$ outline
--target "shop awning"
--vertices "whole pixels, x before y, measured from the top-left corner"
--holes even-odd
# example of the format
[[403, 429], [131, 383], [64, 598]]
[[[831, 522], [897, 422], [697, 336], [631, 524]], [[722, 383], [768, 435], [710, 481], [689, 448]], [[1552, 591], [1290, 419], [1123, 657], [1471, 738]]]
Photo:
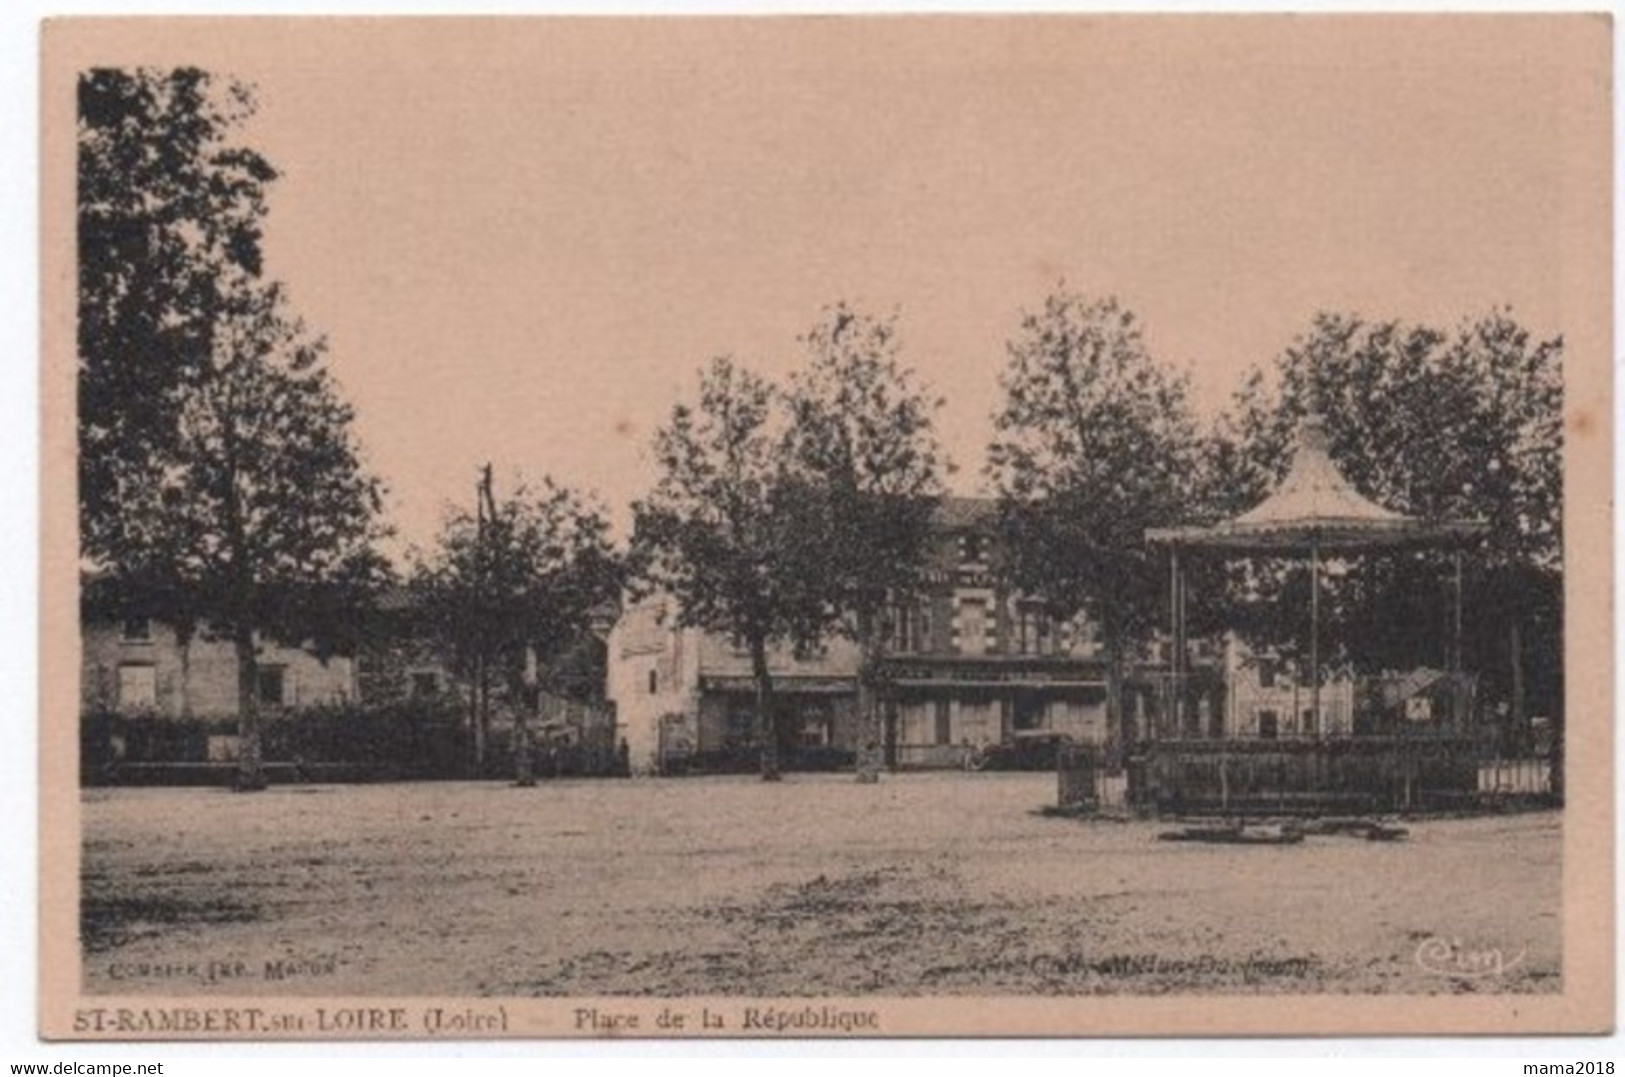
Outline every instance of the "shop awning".
[[[850, 694], [856, 691], [856, 678], [775, 676], [772, 681], [773, 694]], [[705, 675], [700, 678], [700, 687], [707, 691], [724, 692], [754, 693], [756, 689], [755, 679], [748, 675]]]
[[895, 679], [890, 683], [900, 688], [959, 688], [1008, 690], [1077, 689], [1105, 689], [1106, 681], [1099, 679], [980, 679], [941, 677]]

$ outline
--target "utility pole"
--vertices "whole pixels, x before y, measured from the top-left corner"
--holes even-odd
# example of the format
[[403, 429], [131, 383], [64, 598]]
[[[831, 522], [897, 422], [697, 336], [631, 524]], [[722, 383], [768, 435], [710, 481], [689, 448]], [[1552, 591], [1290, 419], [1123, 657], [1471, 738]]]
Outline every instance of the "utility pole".
[[[476, 489], [476, 505], [475, 592], [474, 611], [477, 622], [483, 622], [486, 614], [486, 587], [487, 527], [495, 521], [494, 499], [492, 493], [492, 465], [488, 462], [481, 470]], [[475, 680], [473, 688], [473, 722], [475, 765], [476, 775], [483, 775], [486, 761], [489, 723], [489, 693], [485, 628], [485, 623], [475, 623], [471, 637], [475, 640]]]

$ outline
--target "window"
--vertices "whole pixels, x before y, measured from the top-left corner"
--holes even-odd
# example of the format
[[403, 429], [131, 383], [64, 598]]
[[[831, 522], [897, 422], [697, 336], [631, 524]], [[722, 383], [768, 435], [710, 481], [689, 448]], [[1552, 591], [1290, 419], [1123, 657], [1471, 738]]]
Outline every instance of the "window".
[[1271, 658], [1263, 658], [1258, 661], [1258, 683], [1261, 688], [1275, 688], [1278, 670], [1276, 660]]
[[123, 621], [121, 636], [125, 642], [151, 642], [152, 638], [150, 619], [143, 617], [130, 617]]
[[985, 602], [980, 599], [961, 599], [959, 610], [958, 641], [960, 653], [970, 655], [985, 654], [987, 649], [987, 612]]
[[258, 698], [259, 703], [270, 706], [282, 706], [285, 701], [285, 668], [281, 666], [260, 666], [257, 672]]
[[156, 709], [157, 704], [156, 668], [151, 665], [120, 665], [117, 672], [117, 704], [119, 711]]
[[800, 716], [800, 742], [803, 747], [824, 747], [830, 745], [832, 738], [833, 716], [829, 703], [823, 701], [805, 703]]
[[935, 700], [935, 743], [939, 745], [946, 745], [951, 743], [951, 732], [950, 709], [949, 701], [945, 699]]
[[1027, 605], [1019, 607], [1017, 627], [1017, 637], [1018, 653], [1024, 655], [1048, 655], [1054, 652], [1052, 626], [1049, 618], [1039, 607]]
[[1012, 721], [1013, 728], [1017, 730], [1033, 730], [1045, 728], [1048, 708], [1047, 703], [1043, 697], [1032, 694], [1023, 694], [1015, 697], [1013, 706]]
[[411, 693], [413, 698], [422, 698], [431, 697], [439, 693], [439, 675], [432, 671], [421, 671], [411, 674]]
[[657, 669], [650, 669], [647, 675], [648, 693], [652, 695], [657, 694], [659, 681]]
[[1301, 712], [1300, 732], [1306, 736], [1314, 736], [1317, 731], [1317, 724], [1315, 711], [1311, 708], [1304, 708]]
[[986, 744], [1000, 739], [1001, 710], [996, 700], [985, 697], [961, 697], [958, 702], [957, 720], [955, 731], [960, 743]]
[[1069, 653], [1082, 657], [1090, 657], [1097, 653], [1098, 649], [1097, 633], [1093, 622], [1083, 615], [1079, 614], [1071, 618], [1072, 632], [1072, 644]]
[[985, 552], [983, 536], [974, 533], [961, 536], [960, 543], [961, 562], [967, 564], [979, 564], [983, 561]]
[[1279, 717], [1276, 711], [1272, 709], [1261, 709], [1257, 714], [1258, 735], [1260, 739], [1271, 740], [1277, 739], [1279, 735]]
[[814, 642], [798, 641], [792, 646], [792, 656], [795, 661], [804, 663], [820, 661], [827, 658], [828, 652], [827, 646], [822, 640]]
[[726, 716], [726, 724], [724, 734], [724, 746], [730, 748], [741, 748], [755, 744], [755, 712], [746, 705], [741, 705], [730, 708]]
[[906, 654], [916, 652], [923, 649], [921, 629], [924, 618], [924, 606], [911, 602], [900, 602], [893, 605], [890, 612], [891, 622], [891, 647], [894, 653]]

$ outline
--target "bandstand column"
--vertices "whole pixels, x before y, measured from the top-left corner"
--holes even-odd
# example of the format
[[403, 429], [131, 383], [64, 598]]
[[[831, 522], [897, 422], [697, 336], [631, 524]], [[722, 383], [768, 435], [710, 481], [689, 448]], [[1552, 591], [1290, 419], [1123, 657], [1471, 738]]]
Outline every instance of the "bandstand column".
[[1177, 736], [1186, 737], [1186, 725], [1182, 716], [1195, 706], [1195, 701], [1184, 694], [1192, 681], [1188, 638], [1189, 564], [1183, 566], [1178, 581], [1178, 666], [1180, 674], [1174, 685], [1179, 698]]
[[1182, 719], [1182, 708], [1180, 696], [1181, 654], [1181, 570], [1178, 543], [1170, 545], [1170, 579], [1169, 606], [1170, 620], [1169, 661], [1170, 686], [1169, 701], [1170, 713], [1167, 717], [1173, 739], [1179, 739]]
[[1462, 670], [1463, 620], [1463, 552], [1458, 546], [1453, 552], [1453, 605], [1452, 642], [1450, 658], [1450, 671], [1457, 674]]
[[1311, 701], [1315, 738], [1321, 737], [1322, 724], [1320, 702], [1319, 637], [1320, 605], [1320, 557], [1319, 540], [1317, 536], [1311, 539], [1311, 627], [1310, 650]]
[[1452, 641], [1450, 659], [1450, 710], [1449, 719], [1452, 733], [1459, 735], [1466, 728], [1468, 721], [1468, 702], [1462, 676], [1463, 663], [1463, 552], [1459, 545], [1453, 549], [1453, 602]]

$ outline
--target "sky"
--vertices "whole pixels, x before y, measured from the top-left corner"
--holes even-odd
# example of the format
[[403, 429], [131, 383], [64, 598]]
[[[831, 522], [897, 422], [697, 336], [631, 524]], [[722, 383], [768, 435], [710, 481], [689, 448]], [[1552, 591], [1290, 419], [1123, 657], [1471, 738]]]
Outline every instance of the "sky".
[[331, 339], [331, 366], [353, 403], [370, 465], [388, 482], [399, 547], [430, 540], [447, 502], [471, 505], [478, 466], [493, 462], [500, 494], [526, 475], [595, 490], [624, 525], [628, 503], [654, 483], [649, 438], [712, 355], [731, 354], [776, 377], [798, 363], [797, 337], [835, 300], [899, 314], [905, 359], [946, 399], [939, 426], [960, 492], [977, 493], [1006, 344], [1020, 317], [1059, 285], [1118, 297], [1142, 317], [1152, 353], [1191, 372], [1199, 407], [1218, 410], [1248, 365], [1270, 361], [1325, 308], [1450, 326], [1502, 304], [1542, 335], [1564, 330], [1565, 154], [1572, 150], [1573, 42], [1527, 20], [1247, 18], [974, 18], [246, 23], [151, 35], [106, 53], [125, 62], [192, 62], [254, 83], [261, 110], [241, 134], [281, 168], [266, 227], [267, 271], [288, 283], [295, 309]]

